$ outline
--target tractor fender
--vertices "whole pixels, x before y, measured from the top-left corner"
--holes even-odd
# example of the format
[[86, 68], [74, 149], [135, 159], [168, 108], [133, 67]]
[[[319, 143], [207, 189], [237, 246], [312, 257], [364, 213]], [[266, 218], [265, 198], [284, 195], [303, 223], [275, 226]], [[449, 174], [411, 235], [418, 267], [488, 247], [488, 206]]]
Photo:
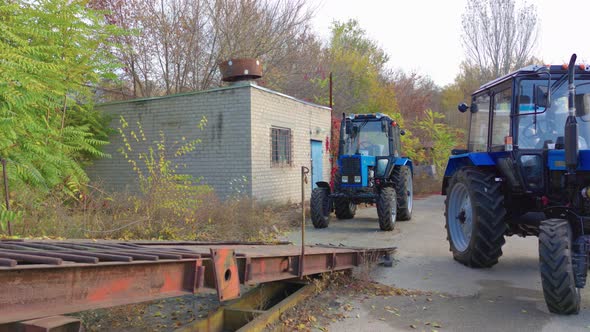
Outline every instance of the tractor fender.
[[443, 180], [442, 190], [442, 194], [446, 196], [446, 191], [450, 178], [459, 170], [464, 167], [471, 166], [479, 166], [483, 167], [488, 166], [495, 166], [496, 164], [489, 154], [485, 152], [475, 152], [473, 153], [466, 153], [455, 155], [450, 156], [447, 164]]
[[331, 188], [329, 183], [324, 181], [318, 181], [320, 182], [316, 182], [316, 185], [321, 188], [325, 188], [329, 190], [331, 193]]
[[413, 164], [411, 160], [409, 158], [405, 157], [399, 157], [401, 158], [396, 158], [394, 163], [394, 167], [407, 166], [405, 165], [409, 166], [411, 172], [413, 177]]

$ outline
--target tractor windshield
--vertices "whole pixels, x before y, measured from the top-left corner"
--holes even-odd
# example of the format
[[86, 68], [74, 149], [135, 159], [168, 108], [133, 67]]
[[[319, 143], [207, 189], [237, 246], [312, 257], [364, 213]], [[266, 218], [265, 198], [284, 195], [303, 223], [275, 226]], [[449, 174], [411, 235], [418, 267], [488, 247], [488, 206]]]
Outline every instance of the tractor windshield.
[[385, 156], [389, 154], [387, 131], [383, 131], [381, 121], [353, 121], [352, 123], [351, 133], [344, 138], [344, 148], [341, 154], [350, 155], [357, 154], [371, 156]]
[[[566, 119], [568, 115], [568, 92], [567, 81], [553, 80], [549, 107], [546, 109], [535, 104], [534, 102], [539, 86], [547, 86], [547, 80], [520, 80], [519, 87], [518, 112], [520, 116], [516, 117], [516, 123], [518, 127], [518, 144], [520, 148], [541, 149], [545, 143], [556, 143], [558, 138], [564, 136], [564, 130]], [[587, 111], [590, 100], [590, 80], [582, 80], [576, 79], [576, 112], [579, 129], [578, 145], [580, 149], [590, 149], [590, 115]]]

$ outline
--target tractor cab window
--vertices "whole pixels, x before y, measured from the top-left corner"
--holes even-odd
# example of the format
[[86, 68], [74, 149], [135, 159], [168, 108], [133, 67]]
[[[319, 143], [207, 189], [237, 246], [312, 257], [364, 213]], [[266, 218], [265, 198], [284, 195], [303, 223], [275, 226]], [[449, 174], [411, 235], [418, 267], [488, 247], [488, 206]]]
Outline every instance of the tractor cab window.
[[475, 96], [474, 98], [472, 107], [475, 106], [477, 111], [471, 114], [471, 122], [470, 126], [468, 147], [469, 151], [478, 152], [488, 151], [487, 150], [489, 119], [490, 103], [490, 97], [486, 94]]
[[512, 92], [510, 88], [494, 94], [494, 101], [493, 118], [492, 123], [493, 125], [491, 146], [504, 146], [505, 142], [505, 137], [510, 135], [510, 129]]
[[369, 156], [384, 156], [389, 155], [389, 145], [387, 133], [383, 131], [381, 121], [353, 121], [351, 134], [345, 137], [345, 141], [343, 154], [349, 155], [353, 155], [357, 154]]
[[[521, 80], [519, 84], [519, 102], [517, 110], [519, 115], [516, 119], [518, 126], [518, 146], [522, 149], [541, 149], [547, 144], [551, 147], [559, 138], [564, 136], [564, 129], [566, 120], [568, 113], [568, 95], [567, 82], [559, 84], [558, 80], [553, 80], [550, 101], [548, 108], [541, 107], [535, 104], [534, 99], [535, 93], [538, 93], [537, 86], [547, 86], [547, 80], [534, 80]], [[578, 144], [580, 149], [589, 149], [590, 137], [590, 115], [583, 115], [583, 106], [578, 112], [577, 120], [579, 128]], [[576, 101], [584, 100], [584, 96], [590, 96], [590, 80], [580, 80], [576, 79]]]

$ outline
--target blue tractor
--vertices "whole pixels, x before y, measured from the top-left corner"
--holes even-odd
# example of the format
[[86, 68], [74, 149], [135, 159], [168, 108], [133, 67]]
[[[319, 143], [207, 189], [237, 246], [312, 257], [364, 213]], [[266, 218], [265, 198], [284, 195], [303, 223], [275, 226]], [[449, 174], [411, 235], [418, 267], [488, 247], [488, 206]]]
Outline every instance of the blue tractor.
[[[467, 266], [475, 268], [490, 267], [497, 264], [507, 235], [538, 236], [542, 288], [547, 306], [551, 312], [561, 314], [578, 314], [580, 307], [580, 288], [585, 287], [590, 244], [590, 208], [590, 72], [584, 65], [575, 65], [575, 53], [567, 66], [529, 66], [485, 84], [473, 93], [470, 107], [460, 103], [459, 112], [470, 110], [470, 127], [466, 150], [453, 150], [443, 179], [442, 194], [446, 195], [445, 210], [447, 236], [454, 259]], [[536, 213], [540, 218], [531, 218]]]
[[311, 217], [314, 228], [327, 228], [333, 210], [338, 219], [350, 219], [354, 217], [358, 203], [376, 204], [381, 231], [393, 231], [396, 220], [411, 220], [413, 199], [413, 189], [412, 180], [413, 168], [411, 160], [406, 157], [402, 158], [400, 136], [406, 134], [396, 122], [388, 116], [378, 113], [376, 114], [343, 115], [340, 131], [338, 166], [338, 171], [334, 178], [334, 190], [332, 191], [329, 182], [318, 182], [311, 196]]

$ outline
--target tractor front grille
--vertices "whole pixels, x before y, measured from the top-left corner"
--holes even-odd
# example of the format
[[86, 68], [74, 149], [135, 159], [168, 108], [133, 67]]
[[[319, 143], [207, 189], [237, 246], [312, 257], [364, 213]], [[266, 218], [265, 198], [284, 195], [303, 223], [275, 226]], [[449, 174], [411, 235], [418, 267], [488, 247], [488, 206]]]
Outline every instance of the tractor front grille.
[[345, 176], [360, 176], [361, 174], [361, 162], [360, 158], [350, 157], [346, 158], [342, 158], [341, 161], [342, 166], [341, 175]]

